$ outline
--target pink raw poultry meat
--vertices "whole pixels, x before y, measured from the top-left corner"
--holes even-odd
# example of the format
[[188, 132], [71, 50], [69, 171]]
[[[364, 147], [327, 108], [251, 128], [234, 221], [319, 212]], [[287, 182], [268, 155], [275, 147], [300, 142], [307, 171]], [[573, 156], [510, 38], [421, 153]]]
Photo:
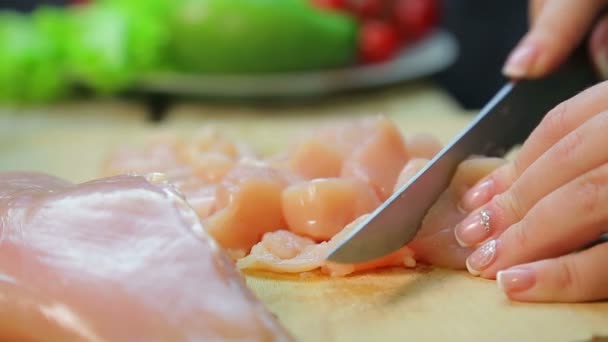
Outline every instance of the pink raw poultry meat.
[[288, 341], [290, 337], [273, 316], [246, 287], [244, 281], [227, 255], [203, 230], [195, 213], [178, 194], [157, 175], [112, 177], [75, 185], [50, 176], [33, 173], [2, 173], [0, 177], [0, 340], [105, 341]]

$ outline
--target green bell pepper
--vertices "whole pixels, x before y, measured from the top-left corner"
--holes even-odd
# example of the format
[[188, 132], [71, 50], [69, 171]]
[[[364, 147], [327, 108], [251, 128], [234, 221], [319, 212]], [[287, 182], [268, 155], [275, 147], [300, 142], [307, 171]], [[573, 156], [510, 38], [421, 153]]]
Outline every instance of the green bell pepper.
[[354, 62], [356, 55], [356, 37], [357, 25], [355, 19], [347, 15], [318, 9], [310, 4], [310, 0], [181, 0], [171, 23], [171, 58], [176, 68], [185, 71], [212, 73], [229, 73], [233, 74], [305, 70], [343, 66]]

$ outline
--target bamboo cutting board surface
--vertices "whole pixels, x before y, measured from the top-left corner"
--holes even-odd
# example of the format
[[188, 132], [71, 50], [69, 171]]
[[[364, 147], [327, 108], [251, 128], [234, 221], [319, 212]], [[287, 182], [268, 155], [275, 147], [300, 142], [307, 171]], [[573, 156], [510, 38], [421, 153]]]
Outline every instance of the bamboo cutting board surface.
[[[584, 341], [598, 335], [608, 336], [608, 302], [583, 304], [531, 304], [511, 303], [499, 292], [494, 282], [470, 277], [467, 273], [427, 268], [413, 270], [390, 270], [335, 279], [318, 276], [282, 276], [265, 273], [246, 274], [247, 283], [259, 297], [300, 341], [478, 341]], [[382, 113], [388, 115], [396, 121], [404, 133], [431, 132], [445, 142], [466, 125], [471, 118], [471, 113], [462, 113], [452, 100], [430, 85], [422, 83], [408, 85], [378, 93], [346, 97], [311, 104], [262, 106], [183, 103], [174, 108], [165, 122], [160, 125], [146, 123], [144, 109], [136, 104], [108, 100], [91, 103], [70, 103], [52, 107], [23, 110], [0, 109], [0, 170], [23, 170], [47, 172], [76, 182], [85, 181], [97, 177], [100, 164], [106, 153], [119, 144], [139, 144], [152, 133], [160, 131], [175, 132], [187, 136], [203, 125], [213, 125], [230, 136], [249, 143], [264, 154], [282, 149], [294, 134], [305, 128], [313, 127], [328, 119]]]

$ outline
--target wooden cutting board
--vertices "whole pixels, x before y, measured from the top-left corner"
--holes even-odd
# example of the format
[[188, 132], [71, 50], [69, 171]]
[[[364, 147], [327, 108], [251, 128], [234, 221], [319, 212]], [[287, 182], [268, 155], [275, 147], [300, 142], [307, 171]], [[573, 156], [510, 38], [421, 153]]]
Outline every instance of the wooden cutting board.
[[[478, 341], [585, 341], [596, 335], [608, 336], [608, 302], [585, 304], [531, 304], [511, 303], [499, 292], [494, 282], [471, 277], [467, 273], [427, 268], [413, 270], [391, 270], [336, 279], [321, 277], [280, 276], [266, 273], [246, 274], [248, 284], [300, 341]], [[119, 144], [138, 144], [153, 132], [165, 130], [185, 135], [191, 134], [203, 125], [212, 125], [234, 137], [250, 143], [261, 152], [268, 153], [278, 150], [297, 132], [332, 118], [384, 113], [393, 118], [404, 132], [433, 132], [445, 142], [460, 130], [471, 118], [471, 113], [464, 113], [445, 95], [428, 84], [412, 84], [383, 92], [294, 105], [238, 105], [183, 103], [173, 109], [167, 121], [160, 125], [145, 123], [143, 108], [135, 104], [113, 101], [62, 104], [53, 107], [22, 110], [0, 109], [0, 170], [32, 170], [46, 172], [77, 182], [97, 178], [99, 166], [107, 152]]]

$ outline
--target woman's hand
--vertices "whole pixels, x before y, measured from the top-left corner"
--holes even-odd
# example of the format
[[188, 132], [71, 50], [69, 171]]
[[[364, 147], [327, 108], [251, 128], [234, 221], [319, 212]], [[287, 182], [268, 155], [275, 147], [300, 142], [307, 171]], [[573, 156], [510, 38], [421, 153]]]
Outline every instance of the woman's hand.
[[497, 277], [498, 283], [511, 299], [525, 301], [558, 301], [569, 302], [608, 299], [608, 242], [583, 251], [570, 254], [608, 232], [608, 81], [595, 86], [566, 101], [549, 112], [525, 143], [514, 161], [498, 169], [467, 192], [462, 199], [461, 207], [472, 213], [455, 228], [456, 238], [462, 246], [479, 247], [467, 260], [467, 267], [472, 274], [487, 278]]
[[[525, 301], [556, 301], [569, 302], [608, 299], [608, 242], [585, 250], [573, 253], [608, 232], [608, 82], [604, 82], [559, 105], [549, 113], [528, 139], [515, 160], [494, 172], [466, 193], [461, 204], [464, 210], [473, 211], [454, 231], [461, 246], [478, 248], [467, 260], [467, 267], [472, 274], [496, 279], [510, 299]], [[530, 4], [531, 29], [510, 56], [503, 71], [510, 78], [537, 78], [550, 73], [563, 62], [589, 31], [599, 12], [608, 5], [608, 0], [583, 1], [561, 0], [532, 0]], [[608, 79], [608, 16], [604, 16], [593, 29], [589, 47], [594, 64], [601, 75]]]
[[[608, 0], [530, 0], [530, 17], [531, 29], [512, 52], [503, 70], [504, 74], [510, 78], [535, 78], [543, 76], [557, 68], [580, 43], [587, 33], [592, 29], [591, 25], [600, 11], [608, 5]], [[597, 70], [604, 78], [608, 80], [608, 14], [593, 28], [590, 44], [590, 53]]]

